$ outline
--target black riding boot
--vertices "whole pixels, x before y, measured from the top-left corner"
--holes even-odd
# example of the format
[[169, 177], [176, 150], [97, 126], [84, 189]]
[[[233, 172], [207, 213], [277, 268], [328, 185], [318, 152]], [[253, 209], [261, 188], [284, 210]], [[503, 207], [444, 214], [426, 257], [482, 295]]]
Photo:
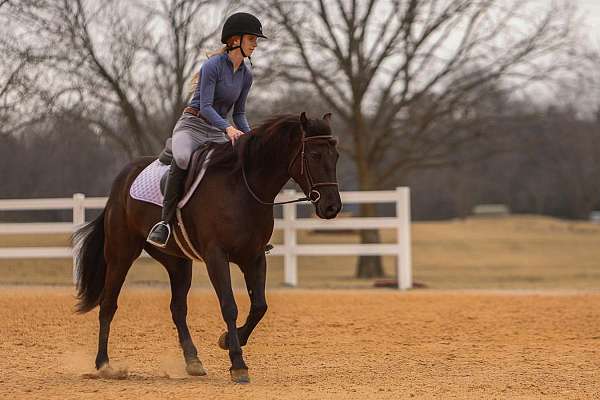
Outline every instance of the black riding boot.
[[170, 167], [165, 190], [162, 213], [162, 220], [153, 226], [147, 238], [148, 242], [158, 247], [165, 247], [169, 239], [171, 231], [170, 223], [172, 222], [175, 215], [177, 205], [183, 193], [186, 174], [187, 171], [178, 167], [174, 159]]

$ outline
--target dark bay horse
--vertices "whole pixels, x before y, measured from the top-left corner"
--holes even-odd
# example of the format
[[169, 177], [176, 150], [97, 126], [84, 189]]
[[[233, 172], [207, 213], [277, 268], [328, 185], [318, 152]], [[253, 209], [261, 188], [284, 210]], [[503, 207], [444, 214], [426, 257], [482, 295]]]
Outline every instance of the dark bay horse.
[[[273, 199], [291, 177], [314, 204], [317, 216], [326, 219], [334, 218], [342, 208], [336, 178], [337, 149], [329, 123], [330, 113], [320, 119], [307, 119], [303, 112], [299, 117], [293, 114], [274, 117], [240, 138], [234, 148], [230, 143], [215, 145], [211, 163], [200, 185], [181, 212], [192, 243], [204, 260], [211, 282], [218, 297], [221, 310], [227, 329], [219, 340], [219, 346], [228, 350], [231, 362], [230, 374], [234, 382], [249, 382], [248, 368], [243, 359], [241, 347], [246, 344], [251, 333], [267, 310], [265, 295], [266, 263], [264, 249], [274, 231]], [[129, 194], [129, 189], [136, 177], [154, 158], [143, 158], [128, 164], [114, 181], [107, 204], [100, 216], [73, 234], [77, 274], [78, 312], [85, 313], [99, 305], [99, 342], [95, 364], [98, 369], [108, 369], [108, 340], [111, 322], [117, 309], [117, 300], [127, 273], [135, 259], [145, 250], [165, 267], [169, 275], [172, 295], [170, 306], [173, 320], [176, 326], [188, 373], [194, 375], [206, 375], [187, 325], [187, 295], [191, 285], [192, 262], [179, 248], [171, 236], [166, 249], [156, 248], [145, 241], [149, 230], [160, 217], [160, 207], [133, 199]], [[251, 303], [246, 322], [240, 327], [235, 326], [238, 312], [231, 285], [229, 262], [237, 264], [243, 273]]]

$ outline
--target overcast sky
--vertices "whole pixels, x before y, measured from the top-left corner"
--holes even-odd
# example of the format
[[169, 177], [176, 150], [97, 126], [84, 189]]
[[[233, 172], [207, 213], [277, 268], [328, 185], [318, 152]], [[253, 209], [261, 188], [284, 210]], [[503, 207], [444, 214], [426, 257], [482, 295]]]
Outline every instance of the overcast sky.
[[[589, 37], [597, 43], [600, 43], [600, 0], [566, 0], [577, 5], [580, 14], [585, 18], [586, 24], [585, 28], [589, 31]], [[536, 0], [539, 4], [546, 5], [553, 0]]]
[[586, 17], [588, 24], [593, 31], [596, 38], [600, 38], [600, 0], [572, 0], [577, 4]]

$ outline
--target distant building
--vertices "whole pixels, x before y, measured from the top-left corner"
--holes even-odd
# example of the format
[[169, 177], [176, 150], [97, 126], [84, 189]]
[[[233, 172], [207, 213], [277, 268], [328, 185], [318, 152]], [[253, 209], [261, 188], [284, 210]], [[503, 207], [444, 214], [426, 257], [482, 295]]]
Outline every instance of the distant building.
[[480, 217], [487, 217], [506, 216], [510, 215], [510, 210], [508, 206], [504, 204], [479, 204], [474, 207], [472, 212], [473, 216]]
[[589, 220], [593, 223], [600, 224], [600, 211], [596, 210], [598, 211], [592, 211], [589, 216]]

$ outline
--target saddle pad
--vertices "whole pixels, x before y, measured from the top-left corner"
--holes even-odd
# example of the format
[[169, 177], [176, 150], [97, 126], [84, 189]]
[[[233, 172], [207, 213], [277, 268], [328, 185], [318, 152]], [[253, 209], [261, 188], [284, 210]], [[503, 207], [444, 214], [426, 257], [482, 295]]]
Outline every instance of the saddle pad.
[[[157, 159], [147, 166], [136, 178], [130, 188], [130, 196], [134, 199], [154, 204], [162, 207], [163, 201], [163, 195], [160, 188], [160, 182], [163, 175], [169, 171], [170, 166], [162, 163]], [[177, 204], [178, 209], [184, 207], [187, 202], [195, 191], [203, 177], [205, 173], [210, 160], [213, 149], [210, 149], [204, 161], [201, 169], [188, 191]]]

